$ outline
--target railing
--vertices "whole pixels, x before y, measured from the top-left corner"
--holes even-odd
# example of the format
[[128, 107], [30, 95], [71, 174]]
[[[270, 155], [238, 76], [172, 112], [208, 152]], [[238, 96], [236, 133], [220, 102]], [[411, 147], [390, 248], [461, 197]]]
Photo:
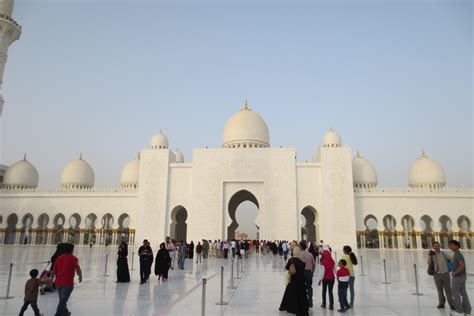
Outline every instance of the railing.
[[22, 30], [22, 26], [20, 25], [14, 20], [10, 17], [3, 14], [0, 14], [0, 19], [2, 19], [6, 20], [10, 22], [21, 31]]

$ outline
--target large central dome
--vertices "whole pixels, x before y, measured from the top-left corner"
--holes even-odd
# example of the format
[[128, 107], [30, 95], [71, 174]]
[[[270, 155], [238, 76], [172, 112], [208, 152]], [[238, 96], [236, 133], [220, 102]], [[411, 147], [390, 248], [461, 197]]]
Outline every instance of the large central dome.
[[254, 148], [269, 147], [269, 131], [267, 125], [260, 115], [248, 108], [247, 100], [243, 109], [233, 115], [227, 122], [223, 131], [222, 146], [226, 148]]

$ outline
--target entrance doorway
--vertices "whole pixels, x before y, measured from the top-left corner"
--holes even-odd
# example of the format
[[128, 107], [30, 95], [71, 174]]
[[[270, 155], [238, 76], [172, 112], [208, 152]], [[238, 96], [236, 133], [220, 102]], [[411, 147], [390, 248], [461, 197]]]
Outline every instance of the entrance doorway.
[[[234, 194], [229, 201], [228, 208], [229, 215], [232, 221], [231, 223], [227, 228], [227, 238], [232, 239], [236, 238], [236, 231], [239, 227], [239, 222], [236, 215], [237, 213], [237, 209], [239, 209], [239, 221], [252, 222], [248, 226], [253, 224], [256, 227], [250, 231], [250, 227], [248, 227], [249, 232], [240, 231], [240, 233], [244, 233], [248, 235], [247, 238], [254, 239], [259, 239], [259, 227], [255, 225], [254, 221], [259, 208], [259, 203], [255, 196], [250, 192], [246, 190], [241, 190]], [[243, 211], [242, 217], [240, 216], [241, 210], [240, 212], [241, 207]], [[251, 235], [253, 230], [253, 236]], [[240, 237], [246, 237], [241, 235]]]
[[188, 213], [185, 207], [178, 205], [173, 209], [171, 213], [170, 236], [173, 240], [173, 238], [178, 241], [182, 240], [186, 242], [187, 234], [187, 225], [186, 221], [188, 216]]
[[301, 215], [304, 217], [304, 221], [301, 228], [301, 234], [302, 240], [306, 240], [314, 242], [317, 241], [317, 213], [316, 209], [311, 206], [307, 206], [301, 211]]

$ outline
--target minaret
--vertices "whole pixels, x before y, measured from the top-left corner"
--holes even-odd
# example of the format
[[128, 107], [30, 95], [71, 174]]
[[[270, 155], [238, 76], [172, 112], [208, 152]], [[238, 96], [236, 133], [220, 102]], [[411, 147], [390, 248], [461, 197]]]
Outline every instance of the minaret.
[[2, 92], [4, 71], [7, 60], [9, 46], [20, 37], [21, 31], [21, 26], [17, 22], [13, 20], [12, 16], [14, 0], [0, 0], [0, 185], [3, 181], [3, 175], [6, 169], [6, 166], [2, 165], [2, 123], [2, 119], [4, 100]]

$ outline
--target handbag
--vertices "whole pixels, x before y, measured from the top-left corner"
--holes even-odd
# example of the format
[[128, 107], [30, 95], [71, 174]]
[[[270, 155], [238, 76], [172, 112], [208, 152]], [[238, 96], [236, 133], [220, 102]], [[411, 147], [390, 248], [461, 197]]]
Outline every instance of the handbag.
[[434, 266], [434, 259], [432, 255], [431, 257], [431, 262], [428, 266], [427, 272], [430, 276], [434, 275], [435, 271]]
[[296, 269], [294, 264], [292, 262], [289, 268], [288, 273], [289, 275], [293, 275], [296, 274]]

